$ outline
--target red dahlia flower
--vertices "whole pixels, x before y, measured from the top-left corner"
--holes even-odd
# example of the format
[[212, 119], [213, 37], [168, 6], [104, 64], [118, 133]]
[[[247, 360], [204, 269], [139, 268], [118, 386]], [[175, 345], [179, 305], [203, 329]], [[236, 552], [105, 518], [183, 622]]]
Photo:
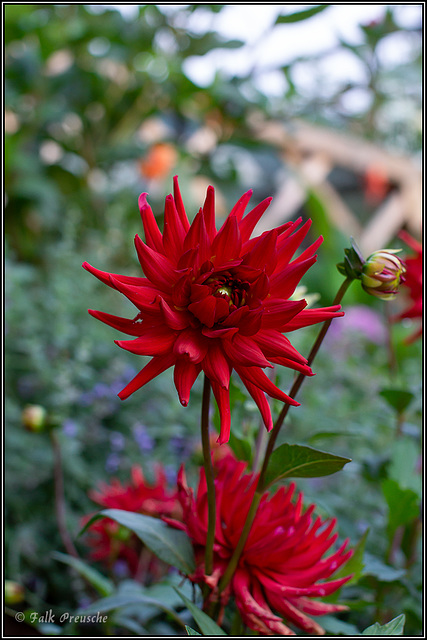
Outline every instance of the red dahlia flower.
[[[121, 484], [118, 479], [112, 479], [111, 483], [101, 483], [97, 491], [93, 490], [89, 492], [89, 497], [96, 503], [105, 508], [119, 509], [156, 517], [169, 516], [181, 519], [181, 509], [176, 494], [167, 490], [165, 473], [159, 465], [156, 470], [156, 478], [154, 484], [148, 484], [140, 467], [134, 466], [131, 471], [131, 482], [127, 484]], [[141, 553], [143, 546], [139, 538], [109, 518], [104, 518], [93, 523], [89, 528], [88, 545], [92, 548], [91, 556], [93, 560], [99, 560], [111, 565], [118, 560], [124, 561], [132, 575], [136, 575], [140, 562]], [[155, 572], [157, 561], [150, 553], [150, 558], [146, 558], [151, 566], [151, 573]]]
[[115, 341], [119, 346], [138, 355], [153, 356], [151, 360], [118, 395], [123, 400], [169, 367], [174, 367], [174, 380], [181, 404], [187, 406], [192, 386], [201, 370], [209, 379], [220, 411], [221, 421], [220, 443], [228, 442], [230, 427], [229, 381], [233, 368], [238, 374], [259, 408], [268, 431], [272, 428], [272, 417], [265, 394], [293, 405], [299, 404], [276, 387], [261, 369], [279, 364], [309, 375], [313, 374], [306, 361], [282, 334], [340, 315], [338, 306], [306, 310], [306, 300], [289, 300], [301, 278], [316, 260], [315, 252], [323, 240], [319, 238], [296, 258], [291, 260], [307, 234], [311, 220], [298, 229], [301, 220], [290, 222], [250, 240], [252, 231], [271, 201], [269, 197], [242, 217], [253, 191], [246, 192], [232, 209], [219, 231], [215, 228], [214, 189], [209, 186], [204, 204], [190, 226], [175, 176], [173, 194], [166, 197], [163, 235], [159, 230], [145, 193], [140, 195], [139, 204], [145, 235], [145, 243], [136, 235], [135, 240], [136, 250], [145, 278], [124, 276], [101, 271], [84, 262], [83, 266], [106, 284], [124, 294], [140, 311], [132, 321], [102, 312], [89, 310], [90, 315], [123, 332], [135, 336], [135, 340]]
[[[345, 551], [348, 540], [327, 558], [321, 558], [337, 539], [337, 533], [332, 534], [337, 520], [322, 521], [320, 517], [313, 518], [314, 504], [303, 511], [303, 493], [299, 494], [295, 503], [291, 502], [296, 486], [292, 483], [288, 488], [281, 487], [273, 496], [266, 492], [261, 501], [245, 546], [232, 580], [220, 597], [222, 606], [220, 621], [226, 603], [232, 595], [246, 626], [265, 635], [295, 635], [282, 619], [309, 633], [323, 634], [324, 630], [309, 617], [345, 610], [346, 606], [323, 603], [312, 598], [330, 595], [349, 580], [351, 576], [327, 582], [324, 581], [350, 558], [353, 551]], [[214, 548], [214, 568], [211, 576], [205, 575], [204, 556], [208, 524], [207, 493], [204, 469], [200, 473], [200, 480], [196, 498], [188, 487], [183, 468], [178, 475], [179, 499], [183, 509], [183, 521], [179, 522], [164, 518], [169, 524], [185, 531], [191, 538], [195, 552], [197, 567], [190, 579], [199, 584], [207, 583], [213, 590], [211, 597], [217, 597], [216, 587], [227, 566], [241, 534], [256, 486], [256, 475], [243, 473], [246, 463], [235, 461], [232, 466], [228, 459], [226, 464], [222, 464], [215, 480], [217, 519]]]
[[[423, 266], [422, 245], [409, 234], [403, 230], [399, 236], [415, 253], [405, 259], [406, 269], [404, 287], [407, 288], [411, 302], [406, 309], [402, 311], [399, 315], [395, 316], [394, 321], [398, 321], [407, 318], [415, 318], [422, 319], [422, 305], [423, 297], [422, 274]], [[415, 332], [406, 339], [406, 343], [412, 343], [422, 335], [422, 324]]]

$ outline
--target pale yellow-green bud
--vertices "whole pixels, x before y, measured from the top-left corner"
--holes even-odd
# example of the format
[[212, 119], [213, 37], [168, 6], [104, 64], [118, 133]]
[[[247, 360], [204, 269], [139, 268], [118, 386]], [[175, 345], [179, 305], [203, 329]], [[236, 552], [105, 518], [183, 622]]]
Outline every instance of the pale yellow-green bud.
[[29, 405], [24, 408], [22, 415], [22, 422], [24, 426], [28, 431], [35, 432], [39, 432], [44, 430], [47, 424], [47, 414], [45, 408], [39, 405]]
[[399, 250], [381, 250], [372, 254], [363, 265], [362, 272], [360, 277], [363, 289], [368, 293], [383, 300], [389, 300], [394, 298], [398, 292], [399, 285], [405, 281], [404, 274], [406, 270], [404, 263], [395, 255]]
[[23, 586], [13, 581], [5, 580], [5, 588], [4, 592], [5, 600], [5, 604], [10, 605], [16, 604], [22, 602], [25, 597], [25, 590]]

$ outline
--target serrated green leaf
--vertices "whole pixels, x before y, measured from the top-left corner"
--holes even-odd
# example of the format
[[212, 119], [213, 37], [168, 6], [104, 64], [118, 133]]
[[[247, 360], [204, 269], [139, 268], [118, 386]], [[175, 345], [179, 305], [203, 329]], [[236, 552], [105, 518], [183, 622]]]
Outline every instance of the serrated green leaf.
[[185, 625], [185, 628], [187, 632], [187, 635], [198, 635], [200, 636], [201, 634], [187, 625]]
[[306, 10], [301, 11], [286, 15], [281, 15], [277, 17], [275, 24], [292, 23], [301, 21], [309, 18], [315, 15], [328, 8], [329, 4], [322, 4], [324, 5], [319, 5]]
[[400, 414], [404, 412], [414, 398], [415, 397], [413, 393], [405, 390], [392, 388], [384, 388], [379, 393], [396, 412]]
[[98, 516], [109, 517], [134, 532], [154, 554], [166, 563], [177, 568], [180, 571], [188, 575], [194, 571], [195, 567], [194, 553], [190, 539], [183, 531], [169, 527], [166, 523], [159, 519], [144, 515], [125, 511], [117, 509], [108, 509], [101, 512]]
[[387, 479], [380, 483], [389, 509], [389, 516], [387, 529], [390, 541], [399, 526], [408, 524], [418, 517], [420, 512], [420, 508], [418, 496], [415, 492], [410, 489], [402, 489], [395, 480]]
[[180, 596], [195, 620], [201, 630], [203, 635], [227, 635], [213, 620], [193, 603], [175, 587], [174, 588]]
[[52, 552], [52, 558], [70, 566], [78, 573], [102, 596], [107, 596], [114, 592], [114, 586], [113, 582], [104, 576], [94, 568], [87, 564], [82, 560], [78, 558], [58, 552]]
[[403, 635], [405, 620], [405, 614], [401, 614], [389, 622], [383, 625], [381, 625], [377, 622], [372, 625], [364, 630], [361, 635]]
[[274, 482], [280, 479], [294, 477], [319, 477], [329, 475], [341, 470], [344, 465], [351, 461], [351, 459], [346, 458], [301, 445], [292, 445], [285, 443], [274, 450], [269, 462], [265, 479], [266, 486], [270, 485]]

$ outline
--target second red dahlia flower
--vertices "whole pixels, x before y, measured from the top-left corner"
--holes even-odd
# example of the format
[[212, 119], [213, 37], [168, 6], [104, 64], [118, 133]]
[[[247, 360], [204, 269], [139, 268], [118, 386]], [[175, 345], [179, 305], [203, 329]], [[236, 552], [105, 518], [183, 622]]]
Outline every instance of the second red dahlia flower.
[[[324, 629], [310, 617], [346, 610], [345, 606], [326, 603], [313, 599], [331, 594], [349, 580], [351, 576], [327, 581], [330, 576], [351, 557], [353, 552], [346, 549], [348, 541], [344, 542], [337, 550], [324, 557], [333, 546], [338, 536], [334, 531], [336, 520], [324, 521], [313, 516], [315, 504], [304, 510], [302, 493], [293, 501], [295, 486], [292, 482], [288, 487], [282, 487], [273, 495], [265, 493], [260, 503], [247, 541], [230, 584], [220, 596], [222, 611], [231, 596], [234, 600], [245, 625], [263, 635], [295, 635], [286, 623], [291, 624], [309, 633], [323, 635]], [[257, 484], [255, 474], [244, 474], [245, 463], [228, 460], [219, 465], [215, 482], [217, 518], [214, 546], [214, 565], [212, 575], [205, 575], [204, 558], [208, 525], [207, 494], [205, 475], [202, 468], [196, 497], [187, 485], [183, 468], [178, 477], [179, 499], [183, 509], [183, 521], [179, 522], [164, 518], [169, 524], [185, 531], [191, 539], [195, 553], [197, 568], [190, 580], [201, 585], [208, 584], [212, 590], [212, 597], [218, 597], [217, 588], [240, 537]]]
[[316, 251], [323, 240], [319, 238], [294, 259], [294, 255], [308, 233], [311, 220], [300, 226], [301, 219], [291, 222], [251, 239], [252, 231], [271, 201], [269, 197], [243, 216], [252, 192], [245, 193], [235, 205], [219, 230], [215, 226], [214, 189], [209, 186], [204, 204], [190, 225], [181, 197], [178, 180], [174, 177], [174, 194], [166, 197], [163, 234], [159, 229], [145, 194], [140, 195], [139, 204], [145, 235], [145, 244], [137, 234], [135, 244], [140, 264], [145, 277], [130, 277], [101, 271], [84, 262], [83, 266], [106, 284], [124, 294], [139, 310], [134, 319], [121, 318], [104, 312], [90, 310], [91, 315], [135, 339], [115, 341], [119, 346], [137, 355], [152, 356], [151, 360], [118, 395], [123, 400], [169, 367], [174, 367], [174, 380], [181, 404], [187, 406], [192, 385], [202, 370], [209, 379], [220, 411], [221, 427], [219, 442], [223, 443], [229, 440], [230, 423], [229, 380], [234, 368], [259, 408], [268, 431], [272, 428], [272, 417], [265, 394], [289, 404], [299, 404], [274, 385], [262, 369], [278, 364], [309, 375], [313, 374], [305, 359], [283, 334], [340, 315], [339, 306], [306, 310], [306, 300], [289, 300], [301, 278], [316, 260]]
[[[118, 509], [155, 517], [169, 516], [181, 519], [181, 509], [176, 493], [168, 490], [164, 471], [159, 465], [156, 470], [156, 477], [154, 483], [147, 482], [140, 467], [135, 465], [131, 471], [131, 481], [123, 485], [118, 479], [114, 479], [109, 483], [101, 483], [98, 490], [89, 491], [89, 497], [100, 506], [105, 508]], [[91, 550], [91, 558], [105, 563], [111, 566], [117, 561], [121, 561], [125, 563], [131, 575], [136, 576], [140, 567], [141, 555], [143, 545], [136, 535], [125, 529], [116, 522], [108, 518], [103, 518], [89, 526], [87, 543]], [[159, 571], [159, 561], [150, 552], [147, 556], [151, 574]]]
[[422, 245], [409, 234], [405, 231], [401, 231], [398, 236], [413, 250], [413, 254], [405, 258], [406, 269], [404, 286], [409, 295], [410, 301], [406, 308], [399, 314], [395, 316], [394, 321], [398, 321], [406, 318], [415, 319], [419, 319], [421, 323], [418, 329], [406, 339], [406, 343], [411, 343], [418, 339], [422, 334], [422, 317], [423, 295], [423, 286], [422, 282], [423, 262]]

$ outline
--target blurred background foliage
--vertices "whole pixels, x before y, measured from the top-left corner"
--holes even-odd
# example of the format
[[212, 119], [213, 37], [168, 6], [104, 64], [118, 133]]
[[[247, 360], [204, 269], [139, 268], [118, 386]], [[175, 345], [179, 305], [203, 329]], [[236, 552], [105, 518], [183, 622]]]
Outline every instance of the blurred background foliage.
[[[42, 405], [58, 428], [63, 457], [68, 524], [73, 536], [78, 533], [81, 517], [94, 510], [86, 491], [112, 476], [127, 478], [131, 464], [141, 463], [148, 477], [153, 473], [153, 459], [162, 460], [172, 484], [181, 461], [198, 462], [200, 387], [197, 383], [189, 408], [181, 408], [167, 372], [122, 404], [116, 395], [141, 366], [141, 359], [115, 349], [112, 330], [86, 315], [88, 306], [130, 317], [131, 306], [80, 268], [84, 259], [103, 270], [134, 275], [140, 270], [131, 241], [141, 230], [136, 198], [148, 190], [151, 206], [161, 222], [164, 197], [171, 189], [171, 177], [177, 173], [190, 218], [202, 204], [208, 183], [216, 187], [218, 217], [224, 216], [244, 191], [254, 188], [253, 203], [276, 193], [293, 169], [276, 145], [254, 134], [254, 123], [273, 120], [291, 127], [296, 120], [354, 135], [417, 162], [421, 148], [421, 23], [400, 20], [402, 5], [384, 5], [381, 20], [360, 25], [360, 43], [339, 41], [335, 48], [315, 56], [296, 57], [290, 63], [266, 69], [258, 66], [243, 74], [208, 69], [211, 52], [244, 51], [245, 42], [225, 38], [215, 30], [215, 17], [229, 5], [137, 5], [131, 18], [111, 5], [54, 4], [5, 5], [5, 150], [6, 346], [7, 496], [6, 577], [25, 586], [27, 606], [39, 610], [47, 605], [63, 610], [86, 602], [89, 594], [83, 582], [52, 558], [51, 551], [62, 548], [55, 521], [51, 442], [48, 433], [32, 433], [22, 429], [22, 412], [27, 404]], [[398, 547], [386, 536], [394, 506], [383, 492], [381, 481], [391, 479], [420, 498], [418, 485], [421, 407], [420, 344], [402, 345], [410, 327], [388, 325], [383, 306], [353, 285], [345, 304], [372, 315], [333, 336], [316, 363], [317, 378], [308, 381], [302, 394], [302, 407], [290, 417], [285, 439], [308, 444], [354, 458], [339, 477], [300, 482], [302, 490], [327, 513], [339, 516], [340, 533], [356, 543], [369, 525], [367, 573], [347, 591], [349, 600], [360, 601], [345, 618], [362, 629], [376, 620], [384, 622], [404, 611], [407, 618], [406, 634], [419, 634], [421, 619], [420, 564], [416, 522], [400, 523], [403, 543]], [[328, 306], [341, 279], [335, 267], [349, 241], [327, 215], [328, 203], [311, 194], [294, 214], [313, 217], [313, 236], [325, 235], [318, 262], [303, 284]], [[363, 228], [374, 212], [366, 176], [335, 169], [329, 177], [338, 193], [346, 200]], [[255, 443], [258, 414], [237, 385], [233, 387], [235, 447], [241, 437]], [[355, 57], [364, 70], [360, 80], [331, 80], [327, 74], [337, 55]], [[329, 6], [303, 16], [291, 14], [285, 5], [270, 32], [285, 31]], [[384, 387], [407, 392], [411, 400], [403, 412], [378, 394]], [[308, 328], [292, 340], [306, 354], [315, 332]], [[281, 78], [283, 92], [263, 92], [262, 77]], [[193, 63], [206, 64], [206, 78], [198, 84], [188, 71]], [[390, 188], [377, 174], [377, 206]], [[395, 47], [406, 54], [388, 60], [384, 53]], [[165, 634], [164, 623], [157, 619], [149, 630]], [[284, 387], [291, 382], [287, 372], [278, 372]], [[84, 556], [84, 542], [78, 539], [77, 546]], [[380, 338], [371, 328], [381, 326]]]

